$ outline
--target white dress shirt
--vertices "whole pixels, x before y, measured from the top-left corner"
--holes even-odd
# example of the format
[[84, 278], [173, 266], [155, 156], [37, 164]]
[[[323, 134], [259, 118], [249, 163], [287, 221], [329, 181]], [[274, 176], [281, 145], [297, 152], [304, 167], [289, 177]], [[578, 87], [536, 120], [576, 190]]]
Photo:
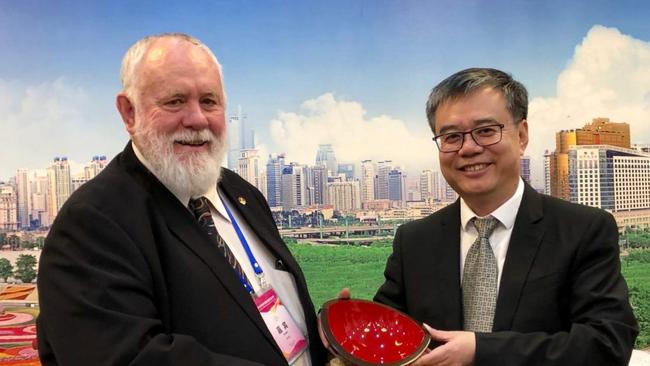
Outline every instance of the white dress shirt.
[[[506, 256], [516, 216], [523, 196], [524, 186], [523, 180], [519, 177], [519, 182], [516, 190], [512, 197], [494, 211], [484, 217], [491, 215], [498, 220], [498, 224], [490, 236], [489, 241], [497, 262], [498, 273], [497, 280], [497, 294], [500, 286], [502, 271]], [[465, 261], [468, 251], [478, 236], [478, 232], [470, 220], [475, 217], [482, 218], [475, 214], [461, 197], [460, 204], [460, 208], [461, 230], [460, 237], [461, 245], [460, 278], [462, 282]]]
[[[301, 306], [296, 284], [292, 274], [286, 271], [274, 269], [276, 258], [260, 240], [244, 219], [235, 208], [236, 203], [227, 202], [222, 193], [218, 193], [216, 184], [203, 194], [211, 203], [210, 209], [215, 226], [219, 234], [224, 240], [241, 266], [256, 293], [260, 288], [260, 282], [256, 276], [248, 257], [224, 206], [224, 202], [228, 207], [244, 236], [253, 254], [263, 271], [266, 282], [271, 285], [307, 339], [307, 330], [304, 312]], [[308, 349], [294, 362], [291, 366], [310, 366], [311, 362]], [[135, 153], [139, 160], [155, 175], [149, 164], [135, 145], [132, 144]], [[171, 191], [187, 208], [191, 196]], [[216, 244], [214, 249], [218, 251]]]

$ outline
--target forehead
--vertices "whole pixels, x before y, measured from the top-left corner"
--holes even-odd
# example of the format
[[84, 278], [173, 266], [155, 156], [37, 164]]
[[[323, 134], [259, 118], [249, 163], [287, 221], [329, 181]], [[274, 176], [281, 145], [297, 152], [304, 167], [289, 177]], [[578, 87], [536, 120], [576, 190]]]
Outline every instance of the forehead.
[[507, 108], [505, 97], [501, 91], [491, 88], [484, 88], [467, 94], [462, 94], [451, 98], [441, 103], [436, 110], [435, 115], [435, 126], [437, 133], [443, 130], [458, 129], [465, 129], [491, 121], [496, 121], [500, 123], [505, 123], [512, 119], [511, 115]]
[[174, 39], [162, 39], [153, 43], [144, 55], [136, 71], [140, 80], [141, 88], [156, 86], [168, 87], [175, 83], [186, 82], [200, 84], [204, 87], [208, 86], [221, 90], [221, 80], [219, 68], [214, 59], [203, 49], [187, 41]]

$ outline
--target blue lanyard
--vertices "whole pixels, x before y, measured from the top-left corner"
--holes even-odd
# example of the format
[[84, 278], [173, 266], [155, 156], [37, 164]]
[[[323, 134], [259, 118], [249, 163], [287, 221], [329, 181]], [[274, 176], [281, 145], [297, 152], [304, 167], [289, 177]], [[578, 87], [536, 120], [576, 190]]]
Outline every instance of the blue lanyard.
[[[256, 275], [260, 280], [262, 287], [266, 285], [261, 267], [256, 259], [253, 254], [248, 243], [234, 217], [228, 207], [224, 199], [219, 196], [230, 219], [238, 237], [248, 257], [250, 263]], [[247, 291], [252, 294], [254, 291], [252, 287], [247, 279], [244, 274], [244, 276], [240, 276], [240, 280], [244, 286]]]

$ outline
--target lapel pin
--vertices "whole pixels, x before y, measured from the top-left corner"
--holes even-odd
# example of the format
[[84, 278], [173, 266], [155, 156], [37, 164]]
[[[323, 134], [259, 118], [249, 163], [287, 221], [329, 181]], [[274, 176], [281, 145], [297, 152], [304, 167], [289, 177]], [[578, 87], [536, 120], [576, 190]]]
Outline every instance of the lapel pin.
[[239, 198], [238, 196], [238, 200], [241, 205], [246, 205], [247, 203], [246, 199], [244, 197], [240, 196]]

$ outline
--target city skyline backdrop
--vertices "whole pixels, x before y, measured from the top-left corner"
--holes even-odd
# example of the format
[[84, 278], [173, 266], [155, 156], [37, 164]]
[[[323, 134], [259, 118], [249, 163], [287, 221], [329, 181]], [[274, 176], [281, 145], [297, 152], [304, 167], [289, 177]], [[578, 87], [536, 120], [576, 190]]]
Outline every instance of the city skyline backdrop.
[[289, 1], [199, 2], [195, 4], [108, 2], [0, 1], [0, 102], [2, 159], [0, 180], [10, 179], [19, 168], [44, 169], [55, 156], [67, 156], [77, 169], [96, 155], [115, 156], [129, 138], [114, 107], [114, 96], [119, 90], [119, 65], [125, 49], [144, 35], [177, 31], [192, 34], [210, 46], [222, 63], [229, 102], [228, 116], [235, 115], [240, 104], [256, 134], [264, 164], [268, 153], [285, 151], [288, 160], [312, 164], [319, 144], [332, 144], [339, 161], [359, 164], [363, 160], [392, 160], [414, 175], [424, 169], [437, 169], [437, 152], [423, 111], [430, 88], [449, 74], [467, 67], [482, 66], [504, 69], [527, 86], [530, 96], [529, 121], [531, 140], [528, 150], [533, 185], [543, 187], [543, 152], [555, 148], [555, 131], [580, 127], [598, 116], [630, 124], [632, 143], [650, 143], [650, 27], [647, 23], [648, 4], [624, 1], [537, 2], [479, 1], [458, 2], [372, 1], [293, 2]]

